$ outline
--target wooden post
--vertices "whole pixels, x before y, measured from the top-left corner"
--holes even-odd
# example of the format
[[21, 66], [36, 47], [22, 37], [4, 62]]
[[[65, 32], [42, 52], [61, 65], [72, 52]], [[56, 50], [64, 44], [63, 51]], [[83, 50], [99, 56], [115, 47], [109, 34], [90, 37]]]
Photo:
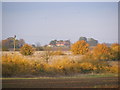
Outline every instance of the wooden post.
[[16, 35], [14, 35], [14, 52], [15, 50], [15, 41]]

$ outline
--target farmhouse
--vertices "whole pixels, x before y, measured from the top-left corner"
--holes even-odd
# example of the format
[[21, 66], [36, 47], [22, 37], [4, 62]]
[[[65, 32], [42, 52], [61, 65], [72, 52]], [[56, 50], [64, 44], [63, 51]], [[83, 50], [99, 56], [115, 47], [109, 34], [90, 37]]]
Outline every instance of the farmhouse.
[[64, 40], [66, 41], [61, 40], [57, 41], [58, 40], [54, 40], [50, 42], [48, 46], [49, 47], [70, 47], [70, 43], [71, 45], [70, 40]]

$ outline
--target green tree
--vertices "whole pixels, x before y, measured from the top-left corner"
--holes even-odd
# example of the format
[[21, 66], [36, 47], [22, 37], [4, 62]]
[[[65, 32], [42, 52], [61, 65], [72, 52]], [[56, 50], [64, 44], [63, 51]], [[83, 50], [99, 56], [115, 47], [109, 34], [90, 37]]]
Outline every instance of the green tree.
[[87, 38], [85, 37], [80, 37], [79, 39], [80, 41], [83, 40], [87, 42]]
[[88, 38], [87, 44], [88, 42], [90, 46], [96, 46], [98, 43], [98, 41], [92, 38]]

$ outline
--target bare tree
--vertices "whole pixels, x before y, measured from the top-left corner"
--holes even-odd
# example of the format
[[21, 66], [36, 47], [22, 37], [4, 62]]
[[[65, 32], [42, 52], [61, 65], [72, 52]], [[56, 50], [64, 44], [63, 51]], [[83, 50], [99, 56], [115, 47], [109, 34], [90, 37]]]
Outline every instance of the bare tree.
[[44, 53], [43, 57], [44, 57], [46, 63], [48, 63], [50, 58], [51, 58], [53, 52], [50, 47], [44, 47]]

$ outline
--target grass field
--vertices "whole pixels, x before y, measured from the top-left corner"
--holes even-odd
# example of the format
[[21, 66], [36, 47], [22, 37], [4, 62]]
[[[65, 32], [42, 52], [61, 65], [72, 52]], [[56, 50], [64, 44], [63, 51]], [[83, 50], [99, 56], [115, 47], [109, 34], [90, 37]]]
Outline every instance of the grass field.
[[118, 76], [114, 74], [110, 74], [109, 76], [109, 74], [105, 75], [106, 74], [101, 75], [97, 75], [98, 74], [94, 75], [83, 75], [68, 77], [38, 77], [34, 78], [36, 77], [32, 78], [3, 78], [2, 81], [2, 87], [5, 88], [117, 88], [118, 86]]

